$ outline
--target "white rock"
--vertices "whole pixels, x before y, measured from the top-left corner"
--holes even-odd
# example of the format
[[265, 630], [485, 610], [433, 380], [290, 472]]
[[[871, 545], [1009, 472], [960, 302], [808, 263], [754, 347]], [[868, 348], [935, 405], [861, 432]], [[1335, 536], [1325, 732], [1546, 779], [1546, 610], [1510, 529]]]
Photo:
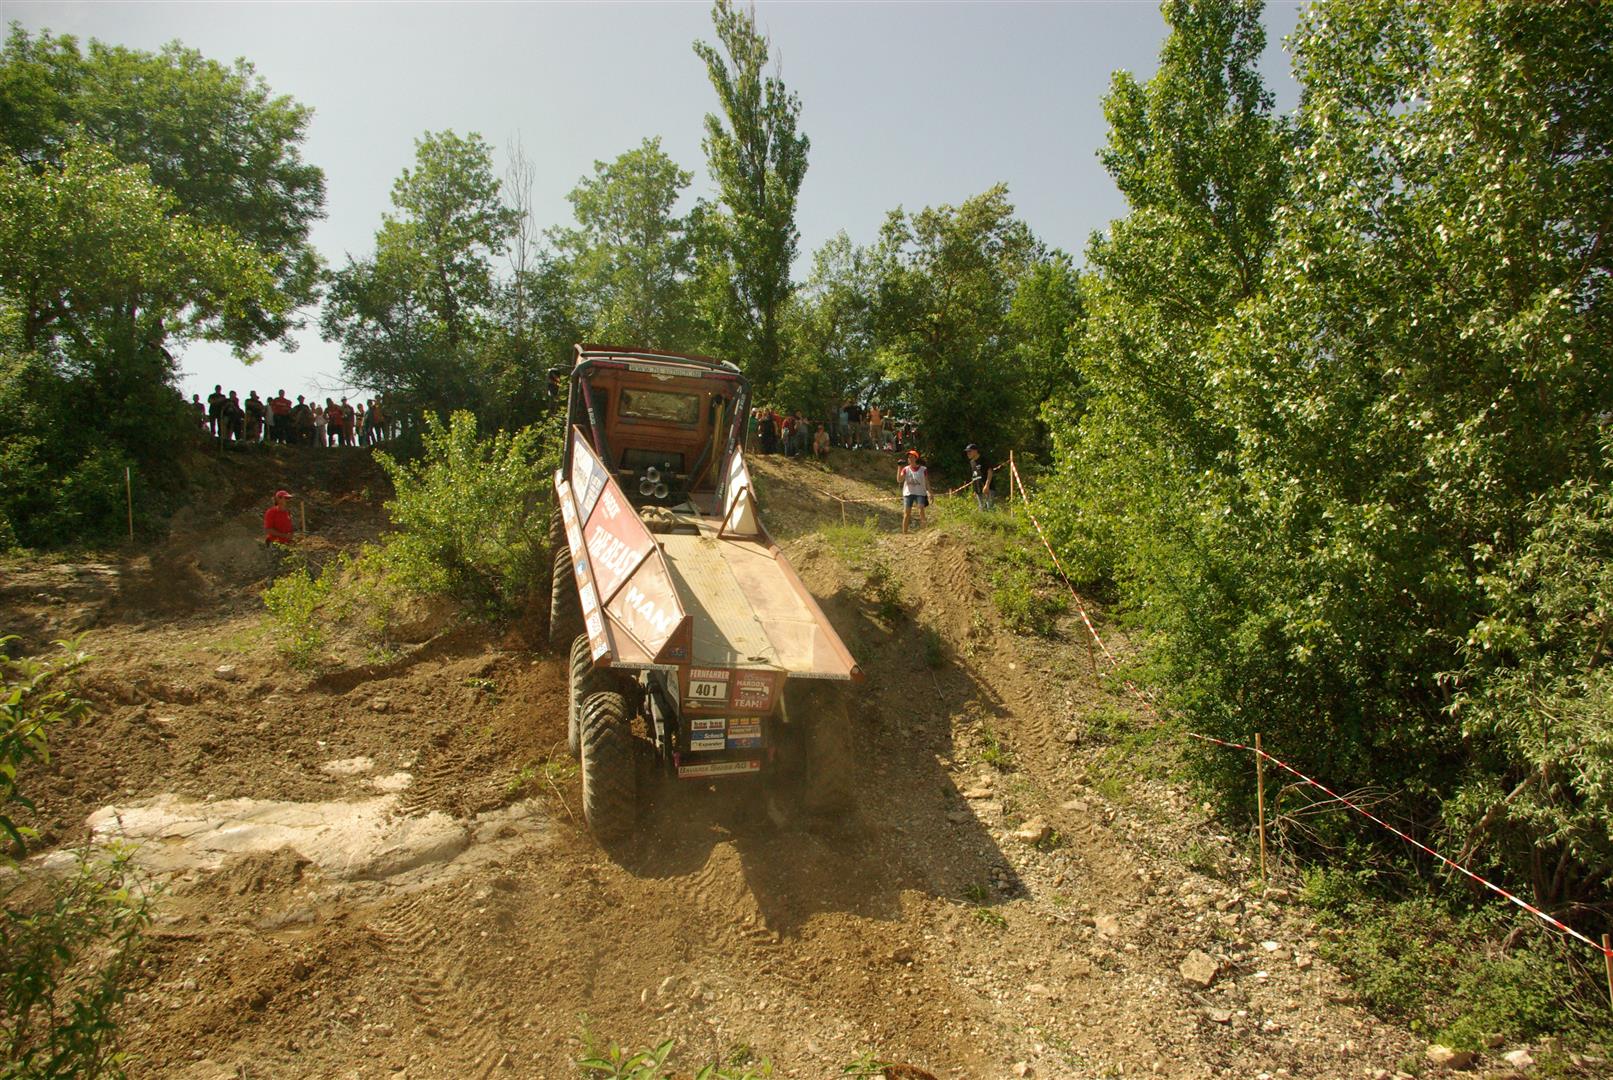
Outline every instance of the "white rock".
[[1193, 950], [1183, 960], [1179, 966], [1179, 973], [1184, 980], [1193, 985], [1206, 988], [1212, 985], [1220, 972], [1219, 962], [1200, 950]]
[[1517, 1049], [1502, 1055], [1502, 1059], [1510, 1068], [1521, 1071], [1534, 1067], [1535, 1061], [1527, 1049]]
[[216, 667], [213, 672], [214, 676], [224, 681], [236, 681], [239, 677], [236, 668], [233, 664], [227, 664]]
[[1049, 825], [1042, 819], [1038, 817], [1027, 820], [1015, 831], [1014, 836], [1021, 841], [1033, 844], [1044, 842], [1051, 835], [1052, 831]]

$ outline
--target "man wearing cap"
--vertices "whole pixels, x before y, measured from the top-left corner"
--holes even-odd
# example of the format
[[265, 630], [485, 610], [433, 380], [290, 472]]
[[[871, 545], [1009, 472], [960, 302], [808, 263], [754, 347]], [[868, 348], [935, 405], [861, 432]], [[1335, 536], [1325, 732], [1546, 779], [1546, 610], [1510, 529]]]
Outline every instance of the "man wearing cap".
[[273, 505], [266, 510], [263, 521], [265, 534], [264, 543], [271, 545], [288, 545], [294, 542], [294, 525], [287, 506], [291, 497], [290, 492], [283, 489], [275, 492]]
[[908, 532], [910, 515], [914, 507], [918, 507], [920, 527], [925, 524], [926, 509], [930, 498], [929, 480], [927, 467], [921, 464], [918, 449], [908, 449], [907, 463], [899, 469], [898, 478], [901, 484], [904, 508], [902, 522], [902, 533]]
[[970, 464], [971, 474], [971, 487], [977, 501], [977, 507], [986, 512], [993, 508], [993, 496], [991, 486], [994, 470], [983, 457], [978, 444], [970, 442], [964, 449]]

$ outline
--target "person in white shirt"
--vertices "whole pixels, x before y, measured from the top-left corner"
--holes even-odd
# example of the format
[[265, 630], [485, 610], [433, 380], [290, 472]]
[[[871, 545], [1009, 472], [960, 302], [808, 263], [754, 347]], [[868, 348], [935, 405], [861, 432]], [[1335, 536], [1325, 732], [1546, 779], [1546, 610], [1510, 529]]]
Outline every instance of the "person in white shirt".
[[902, 521], [902, 533], [908, 532], [910, 515], [917, 506], [920, 527], [926, 523], [926, 511], [930, 498], [928, 468], [921, 463], [917, 449], [909, 449], [907, 463], [899, 469], [898, 478], [901, 484], [904, 509]]

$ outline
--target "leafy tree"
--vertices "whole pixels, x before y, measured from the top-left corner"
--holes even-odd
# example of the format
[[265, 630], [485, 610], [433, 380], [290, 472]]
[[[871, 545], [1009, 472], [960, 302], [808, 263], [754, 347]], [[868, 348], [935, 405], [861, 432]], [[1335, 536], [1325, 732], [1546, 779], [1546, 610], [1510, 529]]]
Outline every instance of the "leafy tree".
[[724, 351], [738, 359], [762, 392], [770, 390], [781, 363], [781, 318], [792, 288], [790, 275], [799, 237], [795, 224], [796, 199], [807, 168], [808, 138], [796, 130], [801, 103], [777, 75], [763, 75], [769, 56], [768, 40], [757, 30], [754, 8], [739, 11], [731, 0], [717, 0], [711, 13], [719, 45], [696, 41], [694, 51], [704, 62], [723, 113], [706, 115], [704, 147], [709, 170], [718, 185], [726, 215], [711, 214], [703, 222], [712, 250], [704, 279], [720, 291], [715, 306], [725, 309], [713, 322], [729, 332]]
[[815, 253], [812, 273], [792, 297], [784, 323], [792, 360], [782, 372], [774, 395], [784, 406], [805, 408], [811, 417], [831, 417], [848, 398], [861, 397], [879, 382], [882, 374], [877, 356], [873, 316], [878, 284], [877, 263], [872, 252], [858, 246], [843, 232], [830, 239]]
[[331, 277], [329, 300], [322, 317], [322, 336], [341, 344], [345, 372], [354, 383], [389, 395], [395, 408], [443, 410], [482, 403], [478, 356], [495, 292], [492, 259], [503, 250], [519, 221], [516, 212], [502, 202], [490, 146], [477, 134], [463, 137], [449, 131], [427, 134], [416, 141], [416, 165], [403, 171], [391, 193], [395, 211], [384, 216], [373, 256], [350, 263]]
[[[117, 161], [145, 167], [150, 182], [173, 198], [172, 208], [199, 227], [227, 231], [258, 252], [273, 275], [275, 289], [258, 304], [247, 303], [215, 313], [208, 335], [244, 351], [264, 342], [280, 340], [295, 324], [296, 310], [316, 297], [320, 262], [307, 237], [312, 222], [323, 215], [323, 171], [302, 161], [299, 152], [312, 111], [286, 96], [276, 96], [245, 60], [228, 67], [174, 43], [154, 54], [91, 42], [86, 52], [72, 36], [29, 35], [15, 23], [0, 57], [0, 141], [11, 159], [41, 175], [48, 166], [61, 170], [77, 145], [86, 141], [106, 148]], [[138, 312], [148, 306], [135, 278], [129, 278], [128, 304]]]
[[1000, 448], [1013, 446], [1027, 433], [1029, 415], [1020, 372], [1012, 364], [1019, 342], [1010, 319], [1016, 287], [1042, 256], [1042, 249], [1027, 225], [1015, 217], [1006, 186], [999, 185], [954, 207], [928, 208], [912, 215], [893, 210], [882, 229], [879, 251], [880, 269], [875, 319], [884, 367], [914, 410], [924, 439], [933, 450], [955, 450], [972, 440]]
[[675, 205], [692, 178], [662, 151], [657, 137], [619, 156], [613, 163], [595, 162], [593, 177], [584, 177], [568, 196], [579, 224], [573, 229], [555, 229], [548, 234], [570, 279], [577, 321], [585, 327], [591, 340], [624, 344], [641, 344], [687, 351], [694, 350], [694, 306], [690, 295], [691, 247], [687, 220], [674, 214]]

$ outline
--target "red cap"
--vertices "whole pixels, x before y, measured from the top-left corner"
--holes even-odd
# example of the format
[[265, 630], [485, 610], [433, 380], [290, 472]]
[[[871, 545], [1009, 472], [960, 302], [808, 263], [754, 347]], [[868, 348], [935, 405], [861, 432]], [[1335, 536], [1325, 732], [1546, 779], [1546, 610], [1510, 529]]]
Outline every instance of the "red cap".
[[282, 489], [275, 492], [274, 498], [278, 499], [281, 498], [291, 498], [292, 496], [289, 491]]
[[907, 453], [911, 457], [920, 457], [918, 449], [909, 449]]

